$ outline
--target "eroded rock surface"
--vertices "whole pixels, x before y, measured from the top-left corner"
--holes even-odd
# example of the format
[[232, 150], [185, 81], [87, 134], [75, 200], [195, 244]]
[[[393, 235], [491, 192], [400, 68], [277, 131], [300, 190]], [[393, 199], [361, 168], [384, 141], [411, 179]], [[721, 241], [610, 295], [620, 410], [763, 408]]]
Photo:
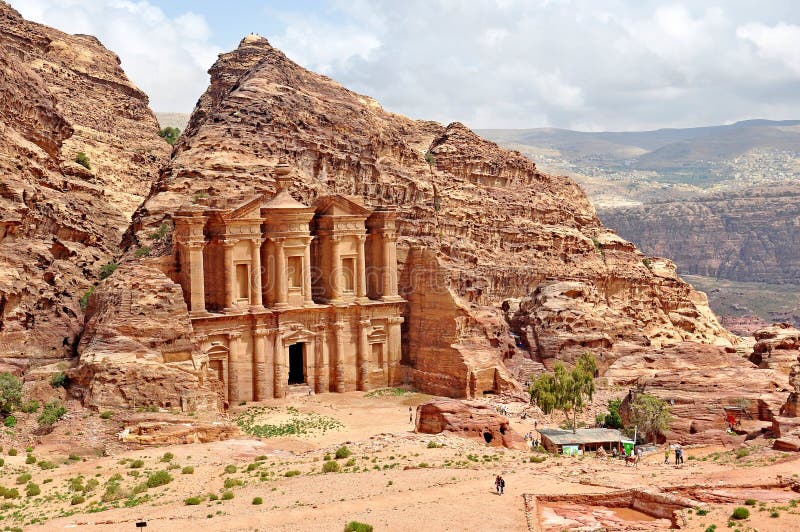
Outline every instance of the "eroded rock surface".
[[484, 442], [492, 446], [501, 446], [513, 449], [526, 449], [527, 445], [523, 438], [511, 428], [508, 419], [493, 411], [490, 406], [482, 403], [462, 401], [451, 399], [441, 399], [428, 402], [418, 406], [416, 414], [416, 431], [420, 433], [437, 434], [444, 432]]
[[81, 365], [70, 372], [74, 393], [80, 394], [85, 406], [134, 408], [139, 407], [179, 408], [184, 411], [216, 410], [222, 405], [219, 397], [220, 383], [206, 368], [207, 361], [203, 359], [192, 340], [188, 311], [180, 287], [158, 270], [141, 266], [123, 265], [116, 273], [101, 283], [97, 291], [89, 298], [85, 333], [79, 347]]
[[674, 418], [667, 439], [684, 443], [707, 443], [711, 441], [729, 441], [726, 407], [743, 408], [744, 413], [735, 413], [744, 423], [761, 421], [767, 427], [780, 412], [789, 391], [789, 384], [786, 375], [770, 369], [760, 369], [733, 350], [715, 346], [684, 343], [656, 350], [635, 348], [614, 362], [605, 373], [609, 384], [629, 387], [634, 392], [623, 399], [623, 411], [638, 391], [651, 394], [666, 401]]
[[781, 323], [760, 329], [754, 333], [756, 342], [749, 360], [760, 367], [774, 369], [788, 375], [800, 355], [800, 331], [789, 324]]
[[[84, 315], [78, 300], [97, 279], [101, 265], [113, 259], [131, 215], [148, 191], [160, 165], [167, 160], [169, 146], [157, 136], [158, 124], [148, 106], [148, 98], [126, 78], [117, 56], [103, 47], [96, 38], [84, 35], [68, 35], [48, 27], [26, 21], [4, 2], [0, 2], [0, 149], [0, 357], [22, 363], [45, 363], [74, 354]], [[74, 162], [78, 152], [86, 153], [91, 170]]]

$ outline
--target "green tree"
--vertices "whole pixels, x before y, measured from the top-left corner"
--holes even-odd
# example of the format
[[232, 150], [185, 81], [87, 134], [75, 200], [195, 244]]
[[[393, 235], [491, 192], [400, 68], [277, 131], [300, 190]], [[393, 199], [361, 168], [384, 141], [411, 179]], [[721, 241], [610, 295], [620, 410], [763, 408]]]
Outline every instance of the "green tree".
[[[555, 363], [554, 372], [541, 375], [532, 384], [530, 390], [531, 402], [537, 405], [545, 414], [549, 414], [554, 410], [561, 410], [572, 426], [574, 433], [577, 426], [577, 415], [592, 397], [595, 390], [594, 377], [597, 367], [594, 357], [589, 353], [585, 353], [578, 358], [574, 367], [570, 371], [560, 362]], [[572, 419], [568, 418], [571, 411]]]
[[174, 145], [177, 141], [180, 135], [180, 129], [174, 127], [168, 126], [163, 128], [158, 131], [158, 135], [171, 145]]
[[22, 382], [15, 376], [7, 372], [2, 372], [0, 375], [0, 413], [4, 415], [10, 414], [13, 410], [19, 406], [22, 395]]
[[642, 434], [647, 438], [654, 437], [663, 433], [668, 429], [672, 418], [667, 403], [655, 396], [650, 394], [641, 393], [635, 397], [630, 406], [630, 419], [631, 423], [638, 427], [638, 432]]
[[622, 419], [620, 415], [621, 399], [610, 399], [607, 404], [608, 406], [608, 412], [604, 418], [604, 425], [609, 428], [619, 429], [623, 427]]

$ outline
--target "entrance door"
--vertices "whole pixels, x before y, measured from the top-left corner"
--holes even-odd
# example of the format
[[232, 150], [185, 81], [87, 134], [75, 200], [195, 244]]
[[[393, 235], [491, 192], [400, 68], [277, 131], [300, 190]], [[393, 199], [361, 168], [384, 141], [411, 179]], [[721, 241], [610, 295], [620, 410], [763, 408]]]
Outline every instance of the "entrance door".
[[303, 361], [303, 343], [296, 343], [289, 346], [289, 371], [288, 384], [302, 384], [306, 382]]

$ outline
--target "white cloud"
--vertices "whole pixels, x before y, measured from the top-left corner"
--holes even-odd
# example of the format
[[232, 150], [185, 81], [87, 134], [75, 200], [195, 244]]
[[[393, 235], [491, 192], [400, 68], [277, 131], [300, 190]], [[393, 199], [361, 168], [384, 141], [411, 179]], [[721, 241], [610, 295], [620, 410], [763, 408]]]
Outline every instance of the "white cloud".
[[738, 28], [736, 34], [740, 38], [752, 42], [756, 47], [760, 56], [767, 59], [777, 60], [785, 65], [796, 75], [800, 75], [800, 26], [792, 24], [779, 23], [773, 26], [769, 26], [759, 23], [749, 23]]
[[95, 35], [108, 48], [121, 58], [122, 66], [129, 78], [149, 95], [151, 107], [156, 110], [189, 112], [208, 84], [207, 70], [213, 63], [220, 50], [210, 42], [211, 31], [204, 17], [196, 13], [188, 12], [171, 19], [158, 7], [146, 1], [105, 0], [11, 0], [11, 5], [25, 17], [69, 33], [81, 33]]

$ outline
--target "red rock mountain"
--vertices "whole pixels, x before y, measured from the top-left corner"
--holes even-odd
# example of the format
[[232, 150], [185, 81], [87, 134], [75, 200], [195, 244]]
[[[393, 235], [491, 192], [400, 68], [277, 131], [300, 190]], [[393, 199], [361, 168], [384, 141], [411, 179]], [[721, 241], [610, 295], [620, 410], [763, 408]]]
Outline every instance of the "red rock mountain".
[[[688, 341], [729, 345], [734, 338], [722, 328], [708, 308], [705, 296], [678, 278], [671, 261], [648, 258], [602, 225], [582, 190], [570, 178], [541, 174], [529, 159], [484, 140], [459, 123], [447, 125], [411, 119], [385, 111], [374, 99], [352, 92], [332, 80], [299, 67], [260, 36], [248, 36], [230, 53], [222, 54], [210, 71], [211, 85], [199, 101], [172, 158], [135, 217], [125, 242], [131, 259], [144, 268], [158, 268], [168, 275], [175, 269], [168, 238], [155, 247], [147, 237], [181, 206], [197, 197], [221, 198], [275, 190], [271, 168], [284, 156], [295, 169], [294, 196], [306, 202], [331, 192], [360, 196], [368, 206], [395, 205], [399, 207], [401, 289], [408, 302], [404, 327], [404, 356], [409, 378], [424, 391], [459, 397], [510, 387], [512, 371], [526, 372], [553, 358], [569, 360], [589, 348], [600, 356], [602, 369], [618, 357], [618, 345], [659, 346]], [[151, 246], [149, 258], [134, 259], [134, 250]], [[511, 326], [500, 306], [508, 298], [506, 306]], [[185, 306], [177, 305], [174, 312], [186, 313]]]
[[[131, 215], [148, 191], [159, 167], [165, 163], [170, 147], [157, 136], [158, 124], [148, 106], [148, 97], [126, 78], [117, 56], [103, 47], [94, 36], [70, 35], [25, 20], [4, 2], [0, 4], [0, 203], [0, 356], [4, 361], [20, 365], [72, 356], [84, 321], [79, 299], [96, 281], [101, 266], [114, 258]], [[73, 162], [80, 151], [88, 156], [90, 169]]]

